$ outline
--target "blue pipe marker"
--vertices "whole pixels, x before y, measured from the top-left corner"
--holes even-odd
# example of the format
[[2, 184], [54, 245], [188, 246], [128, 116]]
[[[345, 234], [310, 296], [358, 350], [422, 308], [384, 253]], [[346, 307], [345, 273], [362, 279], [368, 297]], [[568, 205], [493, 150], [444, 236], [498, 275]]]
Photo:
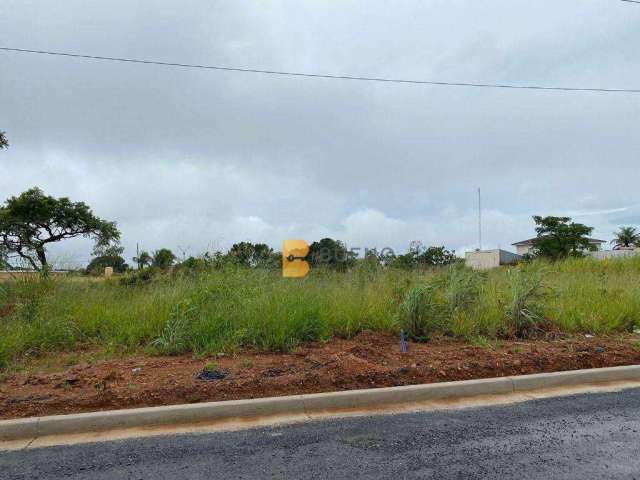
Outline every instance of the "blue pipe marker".
[[401, 351], [402, 353], [406, 353], [407, 351], [407, 346], [405, 334], [403, 330], [402, 329], [400, 333], [401, 345]]

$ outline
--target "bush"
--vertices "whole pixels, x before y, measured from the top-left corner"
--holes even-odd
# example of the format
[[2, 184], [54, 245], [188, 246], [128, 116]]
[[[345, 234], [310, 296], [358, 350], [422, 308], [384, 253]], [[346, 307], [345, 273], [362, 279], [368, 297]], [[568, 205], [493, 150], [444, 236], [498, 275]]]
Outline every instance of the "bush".
[[436, 299], [437, 290], [435, 285], [431, 284], [422, 284], [414, 287], [408, 292], [400, 306], [399, 316], [400, 324], [410, 338], [417, 340], [429, 340], [434, 333], [442, 329], [443, 325], [442, 318], [442, 306]]
[[480, 289], [481, 282], [483, 278], [481, 273], [475, 271], [460, 264], [450, 266], [447, 270], [447, 274], [443, 276], [442, 286], [450, 315], [461, 310], [466, 310], [477, 301]]
[[539, 326], [544, 322], [544, 317], [543, 313], [544, 309], [542, 301], [544, 297], [544, 288], [541, 271], [531, 267], [526, 268], [518, 267], [507, 270], [507, 280], [510, 291], [510, 297], [506, 309], [506, 315], [511, 334], [523, 338], [530, 336], [539, 331]]
[[191, 348], [189, 335], [192, 330], [192, 323], [196, 320], [197, 314], [197, 307], [188, 300], [184, 300], [173, 307], [163, 329], [161, 335], [152, 342], [151, 346], [156, 348], [160, 353], [170, 355], [175, 355], [187, 352]]
[[141, 269], [131, 273], [124, 277], [120, 278], [121, 285], [128, 286], [132, 286], [146, 284], [150, 282], [155, 278], [161, 273], [162, 273], [160, 269], [156, 267], [149, 267], [147, 268]]

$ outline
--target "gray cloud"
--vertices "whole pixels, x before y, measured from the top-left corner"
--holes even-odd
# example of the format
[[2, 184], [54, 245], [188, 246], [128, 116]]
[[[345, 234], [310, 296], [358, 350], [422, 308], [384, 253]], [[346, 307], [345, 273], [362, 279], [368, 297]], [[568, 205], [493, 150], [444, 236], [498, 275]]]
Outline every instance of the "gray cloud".
[[[597, 227], [594, 234], [608, 239], [619, 223], [638, 223], [632, 194], [637, 188], [639, 95], [501, 91], [289, 78], [64, 59], [1, 52], [0, 57], [0, 127], [9, 134], [12, 147], [0, 154], [0, 192], [3, 198], [37, 184], [50, 193], [87, 201], [101, 216], [119, 221], [129, 257], [138, 241], [146, 248], [189, 246], [191, 253], [245, 239], [268, 241], [276, 247], [283, 237], [337, 236], [359, 246], [388, 245], [401, 249], [417, 239], [458, 249], [473, 248], [476, 242], [475, 189], [481, 185], [485, 196], [485, 246], [507, 245], [533, 233], [531, 214], [577, 214], [576, 219]], [[640, 69], [635, 59], [640, 8], [620, 2], [585, 1], [556, 3], [515, 1], [343, 2], [156, 2], [152, 5], [120, 1], [105, 3], [75, 0], [53, 5], [47, 1], [11, 1], [0, 6], [0, 45], [196, 63], [302, 71], [444, 80], [637, 88]], [[85, 258], [90, 250], [84, 242], [71, 242], [54, 250], [61, 256]], [[630, 206], [629, 215], [609, 211]]]

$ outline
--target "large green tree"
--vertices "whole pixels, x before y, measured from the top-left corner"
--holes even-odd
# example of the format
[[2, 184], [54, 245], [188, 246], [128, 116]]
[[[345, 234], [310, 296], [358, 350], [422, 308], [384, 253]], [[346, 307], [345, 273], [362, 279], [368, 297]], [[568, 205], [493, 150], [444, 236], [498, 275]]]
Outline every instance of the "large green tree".
[[177, 258], [170, 249], [163, 248], [154, 252], [152, 265], [163, 270], [169, 269], [172, 265], [173, 266]]
[[635, 227], [627, 226], [629, 227], [622, 227], [616, 232], [614, 232], [614, 238], [610, 243], [616, 247], [627, 247], [640, 246], [640, 233], [638, 233]]
[[418, 264], [424, 266], [438, 266], [447, 265], [455, 262], [457, 258], [454, 250], [448, 250], [443, 246], [431, 246], [422, 250], [417, 256]]
[[82, 236], [93, 239], [97, 245], [106, 245], [119, 239], [120, 235], [115, 222], [110, 222], [95, 216], [89, 206], [82, 202], [72, 202], [67, 197], [57, 198], [45, 195], [39, 188], [32, 188], [17, 196], [10, 197], [0, 208], [0, 245], [11, 255], [26, 261], [36, 270], [47, 269], [48, 264], [46, 252], [49, 245], [65, 239]]
[[348, 250], [343, 242], [329, 238], [324, 238], [319, 241], [313, 242], [310, 246], [307, 258], [311, 265], [315, 267], [323, 266], [343, 271], [355, 265], [357, 253]]
[[595, 247], [590, 243], [589, 238], [594, 228], [578, 223], [572, 222], [570, 217], [540, 216], [534, 216], [533, 218], [536, 224], [537, 237], [534, 241], [534, 255], [554, 259], [559, 259], [571, 256], [582, 256], [584, 251], [595, 250]]
[[281, 254], [275, 252], [272, 248], [265, 244], [261, 243], [254, 244], [250, 242], [239, 242], [232, 246], [228, 253], [230, 259], [239, 265], [251, 267], [269, 268], [279, 266]]

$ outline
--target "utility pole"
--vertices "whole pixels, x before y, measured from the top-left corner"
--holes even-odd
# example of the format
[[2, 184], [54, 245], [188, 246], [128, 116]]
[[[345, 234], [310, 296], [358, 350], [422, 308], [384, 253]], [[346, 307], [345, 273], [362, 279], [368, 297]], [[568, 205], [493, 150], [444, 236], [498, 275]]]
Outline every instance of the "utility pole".
[[478, 188], [478, 234], [479, 246], [479, 250], [482, 250], [482, 214], [481, 207], [482, 209], [481, 198], [481, 190], [482, 189]]

